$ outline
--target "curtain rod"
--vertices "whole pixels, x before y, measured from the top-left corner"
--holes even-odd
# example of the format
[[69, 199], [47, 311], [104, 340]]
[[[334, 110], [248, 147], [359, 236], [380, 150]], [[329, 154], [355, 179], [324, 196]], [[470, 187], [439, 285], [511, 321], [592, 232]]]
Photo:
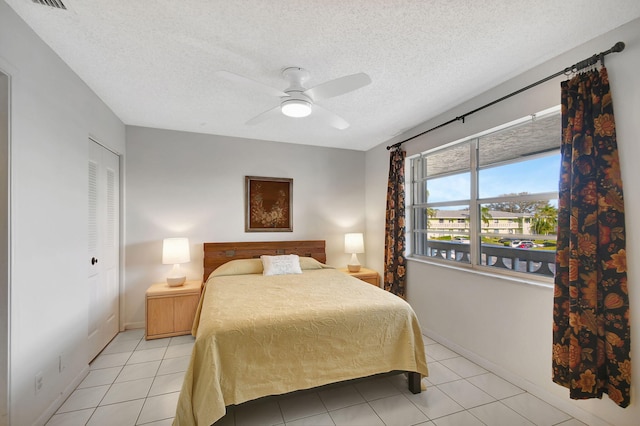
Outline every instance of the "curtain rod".
[[455, 118], [420, 133], [403, 141], [394, 144], [386, 147], [389, 150], [394, 148], [398, 148], [404, 143], [435, 130], [460, 120], [464, 123], [465, 117], [469, 116], [486, 108], [509, 98], [536, 86], [563, 74], [568, 75], [579, 71], [595, 64], [599, 61], [604, 67], [604, 56], [616, 52], [622, 52], [626, 46], [624, 42], [619, 41], [614, 46], [607, 50], [594, 55], [556, 73], [511, 93]]

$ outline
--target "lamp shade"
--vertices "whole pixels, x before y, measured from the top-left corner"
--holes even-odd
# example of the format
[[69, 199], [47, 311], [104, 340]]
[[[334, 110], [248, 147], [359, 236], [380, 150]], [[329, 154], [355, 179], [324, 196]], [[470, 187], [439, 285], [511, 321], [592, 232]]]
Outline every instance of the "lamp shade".
[[188, 238], [168, 238], [163, 240], [163, 249], [162, 264], [177, 264], [190, 262], [190, 251]]
[[361, 233], [346, 233], [345, 236], [345, 253], [364, 253], [364, 249], [363, 234]]

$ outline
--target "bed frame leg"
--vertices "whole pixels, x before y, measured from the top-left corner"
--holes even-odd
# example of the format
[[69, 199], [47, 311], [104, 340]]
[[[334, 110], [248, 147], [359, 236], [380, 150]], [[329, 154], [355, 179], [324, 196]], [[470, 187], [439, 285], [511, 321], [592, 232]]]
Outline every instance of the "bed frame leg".
[[421, 374], [416, 372], [408, 372], [408, 388], [412, 394], [419, 394], [421, 391]]

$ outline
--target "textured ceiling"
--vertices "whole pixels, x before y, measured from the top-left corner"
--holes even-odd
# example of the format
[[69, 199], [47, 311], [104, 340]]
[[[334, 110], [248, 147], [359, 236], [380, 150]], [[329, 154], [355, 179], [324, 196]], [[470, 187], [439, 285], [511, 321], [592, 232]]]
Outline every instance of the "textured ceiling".
[[[425, 0], [421, 1], [381, 0], [245, 0], [241, 1], [173, 0], [140, 1], [124, 0], [63, 0], [68, 10], [59, 10], [27, 0], [4, 0], [85, 81], [125, 124], [359, 150], [369, 149], [541, 63], [640, 16], [639, 0], [509, 0], [463, 1]], [[218, 77], [215, 72], [223, 69], [283, 90], [288, 86], [280, 71], [289, 66], [303, 67], [311, 73], [308, 87], [346, 75], [365, 71], [373, 83], [349, 94], [317, 102], [347, 120], [352, 126], [341, 131], [324, 124], [315, 114], [299, 120], [282, 116], [249, 127], [243, 123], [279, 103], [279, 99]]]

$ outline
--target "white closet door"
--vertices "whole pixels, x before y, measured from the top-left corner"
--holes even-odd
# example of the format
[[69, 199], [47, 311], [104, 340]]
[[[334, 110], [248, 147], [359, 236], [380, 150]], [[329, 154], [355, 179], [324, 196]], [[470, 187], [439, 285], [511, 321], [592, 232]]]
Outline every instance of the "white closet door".
[[88, 182], [88, 254], [87, 258], [89, 294], [89, 315], [88, 334], [89, 360], [93, 359], [109, 342], [117, 333], [119, 329], [119, 157], [90, 139], [89, 141]]

